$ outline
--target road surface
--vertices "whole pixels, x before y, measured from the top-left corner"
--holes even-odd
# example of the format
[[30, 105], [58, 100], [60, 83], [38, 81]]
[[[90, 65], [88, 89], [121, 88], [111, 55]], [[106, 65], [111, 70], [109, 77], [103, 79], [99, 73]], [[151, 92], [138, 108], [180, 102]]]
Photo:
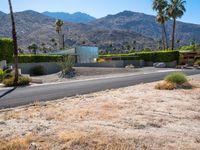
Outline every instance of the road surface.
[[[171, 72], [156, 72], [154, 73], [146, 74], [134, 75], [119, 77], [118, 77], [99, 79], [80, 81], [64, 83], [51, 84], [47, 85], [37, 86], [21, 87], [3, 90], [0, 90], [0, 108], [6, 108], [20, 106], [36, 102], [37, 101], [48, 101], [76, 95], [85, 94], [104, 90], [130, 86], [142, 83], [147, 83], [161, 80], [162, 79], [168, 74]], [[185, 70], [184, 72], [188, 75], [200, 74], [200, 70]]]

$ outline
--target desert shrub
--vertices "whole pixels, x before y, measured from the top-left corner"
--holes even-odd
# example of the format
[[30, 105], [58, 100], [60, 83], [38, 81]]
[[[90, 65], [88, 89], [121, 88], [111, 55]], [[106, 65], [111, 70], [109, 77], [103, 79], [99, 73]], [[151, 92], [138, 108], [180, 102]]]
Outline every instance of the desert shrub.
[[30, 63], [45, 62], [58, 62], [62, 60], [62, 56], [58, 55], [46, 55], [42, 54], [38, 55], [26, 54], [22, 54], [24, 55], [19, 55], [19, 63]]
[[47, 70], [41, 65], [37, 65], [39, 66], [36, 66], [32, 68], [31, 68], [30, 72], [32, 76], [36, 76], [45, 75], [47, 74]]
[[12, 62], [13, 58], [13, 43], [11, 39], [4, 38], [0, 38], [0, 60], [6, 60], [8, 62]]
[[[30, 84], [31, 80], [29, 77], [21, 76], [19, 76], [18, 82], [18, 86], [25, 86]], [[14, 85], [14, 76], [10, 77], [12, 78], [8, 78], [3, 80], [3, 84], [7, 87], [15, 86]]]
[[175, 84], [171, 82], [163, 81], [165, 82], [157, 83], [155, 87], [155, 88], [159, 90], [174, 90], [176, 88], [176, 84]]
[[6, 74], [6, 71], [5, 71], [1, 69], [0, 70], [0, 82], [3, 81], [4, 78]]
[[145, 61], [156, 62], [166, 62], [177, 61], [178, 63], [179, 59], [179, 51], [173, 51], [169, 50], [167, 51], [160, 51], [144, 52], [140, 52], [125, 54], [114, 54], [100, 55], [100, 58], [104, 58], [106, 59], [114, 57], [118, 57], [120, 58], [115, 58], [115, 60], [119, 59], [122, 60], [126, 60], [141, 59]]
[[75, 62], [75, 60], [73, 56], [65, 56], [59, 64], [61, 68], [61, 77], [65, 77], [66, 76], [71, 77], [75, 76], [75, 70], [73, 69]]
[[168, 75], [165, 77], [165, 81], [177, 84], [182, 84], [187, 82], [188, 81], [186, 75], [183, 73], [179, 72], [176, 72], [172, 73]]

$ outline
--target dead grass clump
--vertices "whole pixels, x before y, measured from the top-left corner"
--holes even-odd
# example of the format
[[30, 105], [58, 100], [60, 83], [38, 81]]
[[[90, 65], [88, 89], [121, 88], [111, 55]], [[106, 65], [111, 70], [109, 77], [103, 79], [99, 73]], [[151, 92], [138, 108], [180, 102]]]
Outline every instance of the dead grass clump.
[[162, 82], [158, 83], [155, 85], [155, 89], [162, 90], [167, 90], [182, 89], [192, 89], [193, 86], [188, 82], [182, 83], [183, 84], [178, 84], [166, 81], [164, 81]]
[[105, 150], [131, 150], [135, 149], [134, 140], [129, 141], [129, 140], [113, 136], [109, 136], [103, 135], [100, 133], [99, 132], [93, 133], [80, 132], [76, 131], [77, 132], [71, 132], [73, 133], [67, 132], [61, 133], [59, 136], [59, 138], [63, 144], [62, 149], [86, 149]]
[[0, 140], [0, 150], [24, 150], [28, 149], [29, 145], [32, 141], [33, 140], [33, 136], [31, 133], [30, 135], [26, 135], [28, 136], [21, 138], [23, 137], [15, 137], [11, 139], [7, 140]]
[[159, 83], [158, 82], [155, 86], [155, 89], [162, 90], [174, 90], [176, 88], [176, 84], [171, 82], [164, 81]]

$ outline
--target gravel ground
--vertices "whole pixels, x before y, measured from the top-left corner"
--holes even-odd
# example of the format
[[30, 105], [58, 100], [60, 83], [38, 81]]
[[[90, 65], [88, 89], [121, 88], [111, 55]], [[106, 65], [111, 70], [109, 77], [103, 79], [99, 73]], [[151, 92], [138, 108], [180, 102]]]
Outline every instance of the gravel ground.
[[53, 150], [63, 150], [67, 149], [74, 150], [88, 150], [92, 149], [105, 150], [154, 150], [200, 150], [200, 75], [190, 77], [190, 82], [194, 84], [195, 88], [189, 90], [185, 90], [161, 91], [154, 89], [156, 83], [142, 84], [135, 86], [105, 91], [62, 99], [52, 102], [38, 103], [37, 101], [34, 105], [2, 110], [0, 112], [0, 150], [11, 149], [25, 149], [36, 147], [36, 149]]

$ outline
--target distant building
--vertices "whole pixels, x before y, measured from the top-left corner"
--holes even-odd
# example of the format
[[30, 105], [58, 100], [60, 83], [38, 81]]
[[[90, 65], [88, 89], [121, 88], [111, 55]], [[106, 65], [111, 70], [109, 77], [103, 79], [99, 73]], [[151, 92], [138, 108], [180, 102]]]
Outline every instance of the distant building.
[[96, 61], [96, 58], [100, 57], [99, 56], [99, 51], [98, 47], [84, 46], [77, 46], [77, 47], [65, 50], [54, 51], [49, 54], [52, 55], [68, 55], [75, 56], [76, 60], [76, 63], [92, 63]]

